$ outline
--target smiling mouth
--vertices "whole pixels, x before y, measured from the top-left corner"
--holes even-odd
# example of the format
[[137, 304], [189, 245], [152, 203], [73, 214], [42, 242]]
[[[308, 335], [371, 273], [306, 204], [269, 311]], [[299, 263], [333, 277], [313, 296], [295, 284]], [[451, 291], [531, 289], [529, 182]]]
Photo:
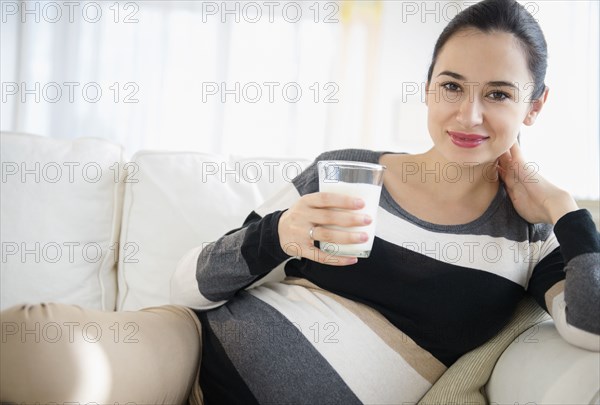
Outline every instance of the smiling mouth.
[[464, 148], [474, 148], [480, 145], [490, 138], [489, 137], [477, 134], [471, 134], [459, 132], [452, 131], [448, 131], [448, 135], [449, 135], [453, 143], [458, 146]]

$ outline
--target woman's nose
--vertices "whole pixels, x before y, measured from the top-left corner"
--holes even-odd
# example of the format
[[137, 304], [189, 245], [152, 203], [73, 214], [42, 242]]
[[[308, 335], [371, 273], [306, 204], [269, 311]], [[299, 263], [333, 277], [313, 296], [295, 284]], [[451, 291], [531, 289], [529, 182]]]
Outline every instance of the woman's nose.
[[483, 120], [483, 107], [478, 99], [475, 95], [469, 94], [465, 94], [466, 97], [462, 100], [460, 102], [459, 110], [456, 118], [459, 123], [465, 128], [471, 128], [482, 124]]

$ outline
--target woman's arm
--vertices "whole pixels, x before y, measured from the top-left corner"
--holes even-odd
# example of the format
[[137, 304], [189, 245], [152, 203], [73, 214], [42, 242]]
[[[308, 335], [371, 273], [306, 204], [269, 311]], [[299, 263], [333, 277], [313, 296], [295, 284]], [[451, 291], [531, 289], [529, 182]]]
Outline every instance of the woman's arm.
[[[600, 351], [600, 238], [588, 210], [578, 210], [565, 215], [557, 221], [554, 231], [560, 246], [547, 256], [535, 267], [527, 289], [553, 318], [557, 329], [564, 339], [575, 345], [589, 350]], [[550, 281], [565, 278], [553, 283]]]
[[574, 345], [590, 350], [600, 351], [600, 236], [588, 210], [579, 210], [572, 197], [537, 174], [528, 172], [519, 148], [516, 144], [510, 151], [499, 159], [499, 171], [516, 210], [529, 223], [541, 222], [554, 224], [554, 233], [560, 246], [542, 260], [534, 269], [527, 289], [536, 299], [553, 317], [557, 329], [563, 338]]
[[321, 155], [304, 171], [275, 196], [249, 215], [241, 228], [232, 231], [207, 246], [193, 249], [181, 259], [171, 279], [171, 302], [197, 309], [211, 309], [223, 304], [238, 292], [266, 276], [289, 259], [303, 258], [332, 265], [346, 265], [356, 263], [356, 258], [336, 256], [334, 261], [325, 254], [319, 254], [308, 231], [314, 228], [313, 238], [333, 243], [357, 243], [363, 241], [364, 236], [362, 232], [333, 231], [317, 225], [354, 226], [363, 226], [369, 221], [364, 215], [351, 213], [365, 203], [343, 195], [319, 192], [316, 161], [331, 159], [376, 161], [378, 154], [368, 151], [344, 150], [325, 153]]
[[259, 278], [263, 277], [290, 258], [280, 247], [277, 231], [278, 220], [284, 209], [300, 197], [293, 184], [290, 183], [277, 195], [248, 216], [241, 228], [231, 231], [217, 240], [205, 246], [200, 246], [191, 250], [180, 260], [171, 279], [171, 302], [193, 308], [206, 310], [222, 305], [240, 290], [252, 284]]

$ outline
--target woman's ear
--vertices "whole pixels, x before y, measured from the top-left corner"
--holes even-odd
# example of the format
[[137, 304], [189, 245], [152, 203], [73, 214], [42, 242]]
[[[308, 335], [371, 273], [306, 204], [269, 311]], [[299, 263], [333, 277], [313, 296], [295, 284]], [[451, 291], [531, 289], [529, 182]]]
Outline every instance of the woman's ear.
[[532, 101], [531, 104], [530, 109], [528, 113], [523, 122], [525, 125], [530, 126], [534, 124], [537, 117], [541, 111], [546, 101], [549, 91], [549, 89], [546, 85], [541, 96], [537, 99]]

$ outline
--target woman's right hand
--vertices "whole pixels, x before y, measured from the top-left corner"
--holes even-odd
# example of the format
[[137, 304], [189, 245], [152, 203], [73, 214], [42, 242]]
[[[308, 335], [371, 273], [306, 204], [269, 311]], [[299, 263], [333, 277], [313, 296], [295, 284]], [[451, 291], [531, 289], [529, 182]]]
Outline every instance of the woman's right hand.
[[290, 256], [300, 256], [323, 264], [343, 266], [357, 263], [357, 257], [341, 256], [333, 256], [322, 251], [314, 246], [314, 241], [326, 242], [336, 244], [351, 244], [362, 243], [368, 240], [367, 232], [351, 232], [327, 228], [324, 226], [354, 227], [369, 225], [373, 219], [365, 214], [352, 211], [365, 207], [363, 199], [346, 196], [341, 194], [324, 192], [303, 195], [295, 204], [281, 215], [278, 225], [278, 231], [281, 248]]

